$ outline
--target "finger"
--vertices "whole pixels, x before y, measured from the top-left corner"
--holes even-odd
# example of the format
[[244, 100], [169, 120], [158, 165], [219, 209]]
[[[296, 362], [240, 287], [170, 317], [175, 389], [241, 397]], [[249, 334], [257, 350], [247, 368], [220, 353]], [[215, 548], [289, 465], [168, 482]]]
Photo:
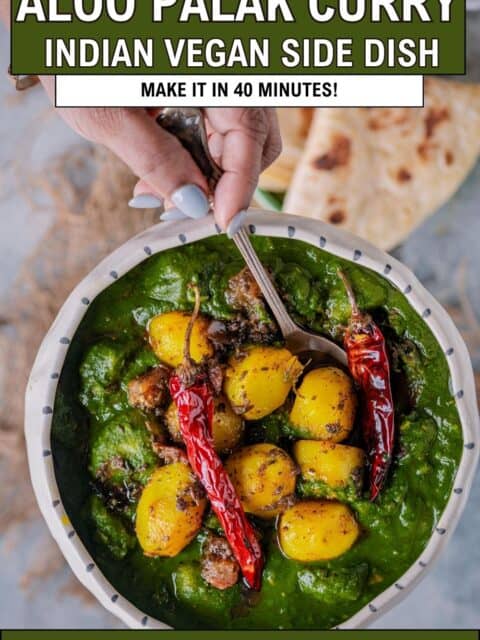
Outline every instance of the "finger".
[[217, 132], [223, 134], [223, 143], [222, 166], [224, 173], [216, 188], [215, 195], [215, 213], [217, 221], [221, 228], [226, 229], [230, 220], [241, 210], [248, 208], [257, 184], [262, 165], [263, 149], [270, 131], [270, 121], [265, 109], [253, 108], [244, 109], [208, 109], [208, 119]]
[[269, 131], [264, 146], [261, 171], [265, 170], [269, 166], [280, 156], [282, 149], [282, 142], [279, 124], [276, 109], [272, 108], [267, 108], [266, 110], [269, 123]]
[[171, 208], [166, 211], [160, 215], [160, 220], [165, 222], [166, 221], [174, 221], [183, 220], [187, 218], [187, 217], [183, 212], [176, 208]]
[[224, 139], [222, 135], [214, 131], [212, 134], [208, 136], [208, 145], [210, 153], [212, 157], [217, 164], [221, 166], [222, 157], [223, 155]]
[[[268, 133], [264, 144], [264, 148], [262, 156], [262, 171], [275, 161], [282, 151], [282, 142], [276, 109], [272, 108], [263, 109], [268, 120]], [[206, 122], [208, 135], [209, 147], [212, 156], [216, 161], [220, 161], [223, 153], [223, 135], [214, 129], [208, 116], [207, 115]], [[229, 120], [225, 123], [225, 117], [230, 118], [229, 113], [225, 114], [226, 111], [241, 111], [237, 109], [220, 109], [221, 113], [216, 113], [217, 109], [208, 109], [209, 114], [224, 133], [228, 130], [228, 126], [231, 124]]]
[[[206, 194], [208, 188], [205, 178], [191, 157], [176, 138], [166, 132], [143, 110], [126, 110], [121, 126], [107, 136], [104, 142], [112, 151], [127, 163], [140, 180], [135, 189], [135, 195], [147, 193], [170, 201], [192, 218], [202, 217], [208, 213], [209, 206]], [[134, 207], [136, 198], [131, 202]]]

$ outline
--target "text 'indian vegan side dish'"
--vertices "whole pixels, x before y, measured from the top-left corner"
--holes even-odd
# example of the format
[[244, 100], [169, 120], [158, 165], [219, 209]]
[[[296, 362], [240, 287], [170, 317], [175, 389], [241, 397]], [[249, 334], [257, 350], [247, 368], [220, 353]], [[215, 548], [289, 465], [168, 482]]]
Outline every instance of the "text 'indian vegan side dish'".
[[71, 344], [58, 387], [52, 436], [57, 479], [70, 521], [106, 577], [122, 595], [148, 614], [177, 628], [329, 628], [349, 618], [402, 575], [422, 552], [450, 495], [462, 448], [460, 420], [449, 387], [449, 371], [442, 350], [427, 326], [399, 291], [377, 274], [299, 241], [252, 237], [256, 248], [295, 321], [338, 342], [348, 353], [348, 369], [333, 363], [302, 362], [287, 349], [257, 286], [233, 245], [222, 235], [153, 255], [102, 292], [92, 303]]

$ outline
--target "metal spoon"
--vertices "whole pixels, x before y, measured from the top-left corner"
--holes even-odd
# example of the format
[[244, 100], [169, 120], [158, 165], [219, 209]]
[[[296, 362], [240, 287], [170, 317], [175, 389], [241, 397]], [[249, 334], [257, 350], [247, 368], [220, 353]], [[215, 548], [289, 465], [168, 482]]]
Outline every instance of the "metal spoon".
[[[262, 264], [250, 241], [249, 233], [246, 227], [241, 227], [232, 238], [256, 281], [277, 322], [288, 349], [303, 361], [308, 361], [314, 364], [332, 359], [347, 367], [347, 358], [345, 352], [331, 340], [304, 330], [293, 321], [271, 280], [270, 276]], [[158, 124], [177, 137], [191, 155], [206, 177], [212, 194], [223, 173], [210, 154], [202, 110], [198, 108], [166, 108], [157, 119]]]

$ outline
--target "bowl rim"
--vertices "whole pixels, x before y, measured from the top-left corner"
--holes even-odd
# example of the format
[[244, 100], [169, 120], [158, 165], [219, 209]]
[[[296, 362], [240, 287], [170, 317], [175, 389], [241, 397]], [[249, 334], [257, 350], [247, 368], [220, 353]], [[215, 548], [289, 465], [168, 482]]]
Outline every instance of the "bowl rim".
[[[51, 533], [77, 578], [106, 609], [130, 628], [169, 629], [168, 625], [141, 611], [115, 590], [103, 575], [71, 525], [62, 503], [55, 476], [50, 440], [51, 427], [57, 384], [71, 340], [93, 299], [121, 276], [152, 255], [167, 249], [192, 243], [217, 234], [221, 231], [210, 216], [201, 220], [157, 224], [133, 237], [105, 258], [77, 285], [64, 303], [40, 346], [27, 385], [25, 403], [25, 432], [28, 461], [32, 483], [38, 504]], [[338, 629], [355, 629], [367, 626], [406, 596], [432, 566], [454, 531], [468, 499], [479, 457], [480, 427], [473, 370], [466, 345], [450, 317], [407, 267], [363, 239], [320, 221], [258, 209], [249, 209], [246, 221], [253, 234], [300, 240], [332, 254], [375, 271], [399, 289], [432, 331], [443, 350], [450, 370], [452, 396], [455, 400], [461, 423], [464, 447], [450, 497], [426, 546], [418, 558], [396, 583], [390, 586], [350, 618], [338, 625]]]

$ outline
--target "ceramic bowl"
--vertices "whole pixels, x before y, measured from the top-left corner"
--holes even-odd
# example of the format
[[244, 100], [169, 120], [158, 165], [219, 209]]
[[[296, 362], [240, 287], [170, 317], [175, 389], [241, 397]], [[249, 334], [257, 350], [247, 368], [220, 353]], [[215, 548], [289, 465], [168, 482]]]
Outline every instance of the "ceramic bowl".
[[[65, 558], [80, 581], [99, 601], [102, 605], [131, 628], [168, 628], [165, 624], [149, 617], [122, 597], [104, 577], [72, 528], [62, 504], [56, 480], [51, 450], [51, 423], [58, 379], [72, 338], [91, 301], [114, 281], [151, 255], [172, 247], [194, 242], [219, 232], [212, 218], [202, 220], [159, 224], [134, 237], [101, 262], [73, 291], [66, 301], [40, 347], [28, 384], [26, 396], [26, 437], [31, 478], [40, 509]], [[405, 266], [368, 243], [345, 232], [318, 221], [258, 210], [250, 210], [248, 220], [255, 234], [298, 239], [338, 256], [357, 263], [380, 274], [402, 291], [415, 311], [423, 317], [445, 353], [451, 376], [451, 392], [455, 399], [462, 424], [464, 448], [451, 496], [427, 545], [421, 555], [399, 580], [340, 626], [345, 629], [366, 627], [409, 592], [427, 572], [451, 536], [465, 506], [476, 468], [480, 444], [480, 428], [472, 367], [466, 346], [449, 316]]]

